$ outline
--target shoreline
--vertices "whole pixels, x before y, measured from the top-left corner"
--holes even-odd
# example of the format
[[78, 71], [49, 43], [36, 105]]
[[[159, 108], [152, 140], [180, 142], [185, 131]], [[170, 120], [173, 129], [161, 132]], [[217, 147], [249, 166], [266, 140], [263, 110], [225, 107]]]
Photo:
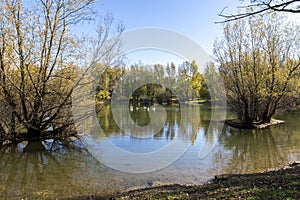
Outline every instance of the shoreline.
[[300, 161], [295, 161], [290, 163], [289, 163], [283, 167], [278, 169], [277, 168], [258, 173], [244, 174], [230, 174], [216, 175], [214, 179], [206, 184], [198, 185], [182, 185], [176, 184], [156, 186], [149, 187], [132, 190], [127, 191], [108, 196], [94, 196], [71, 198], [75, 200], [88, 199], [165, 199], [249, 199], [300, 199]]
[[296, 161], [286, 165], [285, 167], [278, 169], [273, 169], [258, 173], [248, 174], [230, 174], [216, 175], [212, 181], [206, 184], [200, 185], [191, 185], [193, 186], [175, 184], [171, 185], [166, 185], [134, 190], [119, 194], [113, 197], [115, 199], [211, 199], [209, 198], [224, 199], [232, 198], [236, 199], [240, 198], [243, 199], [251, 197], [255, 199], [269, 198], [274, 199], [282, 199], [286, 198], [297, 199], [300, 197], [300, 161]]

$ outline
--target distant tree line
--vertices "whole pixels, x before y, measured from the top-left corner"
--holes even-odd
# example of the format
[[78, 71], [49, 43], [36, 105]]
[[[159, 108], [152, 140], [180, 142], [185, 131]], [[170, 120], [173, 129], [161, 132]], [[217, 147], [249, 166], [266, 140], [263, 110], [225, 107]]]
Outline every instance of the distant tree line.
[[[164, 66], [160, 64], [148, 65], [132, 65], [129, 67], [110, 66], [106, 67], [99, 80], [97, 88], [96, 97], [97, 101], [103, 101], [110, 100], [113, 92], [117, 92], [121, 97], [120, 102], [124, 97], [123, 93], [127, 93], [127, 91], [133, 91], [135, 84], [139, 79], [143, 79], [154, 80], [159, 79], [161, 84], [149, 83], [138, 88], [132, 93], [131, 100], [138, 102], [144, 101], [145, 102], [169, 103], [177, 101], [177, 97], [171, 90], [178, 90], [180, 94], [183, 94], [183, 100], [197, 100], [202, 99], [207, 100], [210, 98], [208, 89], [203, 76], [198, 70], [198, 67], [194, 60], [192, 63], [186, 61], [177, 66], [173, 63]], [[127, 82], [117, 87], [118, 82], [122, 76], [127, 76]], [[173, 89], [166, 86], [172, 84]]]

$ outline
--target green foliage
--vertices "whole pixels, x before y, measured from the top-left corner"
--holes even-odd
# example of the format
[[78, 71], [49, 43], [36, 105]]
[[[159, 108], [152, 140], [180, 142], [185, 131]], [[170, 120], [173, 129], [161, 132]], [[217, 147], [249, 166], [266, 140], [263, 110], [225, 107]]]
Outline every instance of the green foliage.
[[[160, 64], [156, 64], [152, 66], [134, 65], [127, 68], [113, 67], [107, 66], [104, 70], [104, 66], [98, 66], [102, 69], [103, 73], [100, 78], [97, 90], [96, 99], [100, 101], [103, 100], [109, 100], [113, 92], [119, 93], [122, 98], [126, 98], [126, 95], [135, 89], [134, 94], [130, 94], [132, 99], [136, 101], [148, 101], [161, 103], [165, 102], [169, 103], [174, 101], [175, 95], [171, 89], [180, 91], [184, 96], [184, 100], [202, 99], [200, 98], [209, 99], [209, 93], [202, 75], [198, 70], [198, 65], [194, 61], [191, 63], [185, 62], [178, 66], [175, 66], [172, 62], [170, 65], [164, 66]], [[136, 83], [143, 80], [149, 80], [149, 83], [138, 88], [134, 88]], [[117, 87], [118, 82], [123, 75], [125, 82]], [[156, 84], [157, 81], [163, 84]], [[173, 88], [167, 88], [171, 86]]]
[[120, 78], [123, 73], [123, 70], [118, 66], [112, 67], [99, 65], [98, 67], [100, 71], [103, 71], [100, 78], [99, 79], [96, 98], [99, 100], [109, 100], [111, 97], [111, 95], [117, 84]]

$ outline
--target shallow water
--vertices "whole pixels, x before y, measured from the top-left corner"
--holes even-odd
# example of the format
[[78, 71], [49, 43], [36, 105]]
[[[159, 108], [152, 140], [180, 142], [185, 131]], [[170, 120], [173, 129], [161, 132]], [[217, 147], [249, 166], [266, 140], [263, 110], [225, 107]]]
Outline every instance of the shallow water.
[[[162, 148], [177, 137], [184, 143], [190, 144], [189, 149], [175, 162], [163, 169], [149, 173], [135, 174], [121, 172], [107, 167], [91, 155], [79, 140], [59, 141], [48, 140], [41, 143], [23, 143], [16, 146], [8, 145], [0, 148], [0, 199], [57, 199], [62, 199], [71, 197], [110, 194], [132, 188], [171, 183], [190, 184], [201, 184], [212, 178], [215, 174], [224, 173], [249, 173], [261, 171], [281, 166], [290, 161], [300, 160], [300, 115], [296, 113], [286, 113], [275, 117], [283, 120], [287, 123], [260, 130], [239, 130], [225, 126], [218, 132], [221, 122], [210, 123], [211, 115], [210, 107], [202, 105], [189, 105], [184, 108], [188, 111], [183, 115], [180, 106], [172, 106], [166, 107], [167, 119], [163, 129], [147, 138], [140, 138], [120, 130], [116, 125], [109, 107], [105, 107], [99, 115], [102, 129], [113, 144], [125, 150], [138, 153], [150, 152]], [[147, 125], [150, 121], [147, 109], [137, 107], [131, 113], [132, 118], [140, 125]], [[204, 145], [208, 146], [216, 144], [212, 150], [203, 158], [199, 159], [199, 151]], [[189, 131], [179, 134], [178, 129], [181, 123]], [[120, 112], [128, 107], [120, 106]], [[221, 108], [215, 112], [225, 113]], [[196, 112], [200, 117], [194, 116]]]

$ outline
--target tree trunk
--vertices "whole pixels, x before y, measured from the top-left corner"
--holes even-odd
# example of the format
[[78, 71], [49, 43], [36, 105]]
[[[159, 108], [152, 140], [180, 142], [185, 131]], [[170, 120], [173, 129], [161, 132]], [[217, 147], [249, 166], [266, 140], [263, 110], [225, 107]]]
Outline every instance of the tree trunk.
[[27, 136], [30, 141], [35, 141], [39, 140], [42, 133], [42, 131], [35, 128], [28, 128]]
[[32, 142], [28, 142], [27, 146], [24, 149], [24, 151], [30, 153], [30, 152], [34, 153], [42, 151], [45, 151], [46, 150], [44, 146], [41, 141], [30, 141]]

